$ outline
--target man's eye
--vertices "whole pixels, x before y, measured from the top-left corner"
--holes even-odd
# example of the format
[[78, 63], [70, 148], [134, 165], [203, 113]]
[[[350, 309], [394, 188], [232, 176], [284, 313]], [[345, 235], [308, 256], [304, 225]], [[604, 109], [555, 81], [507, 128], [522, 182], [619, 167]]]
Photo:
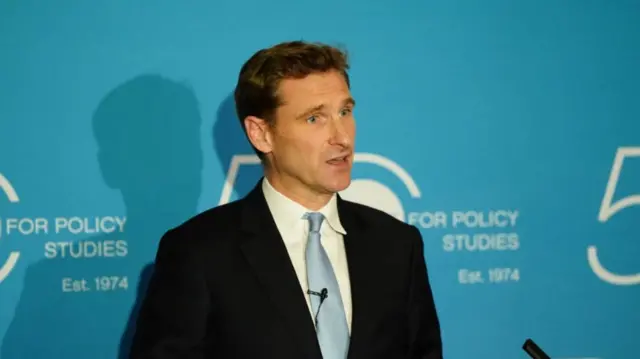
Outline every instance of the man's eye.
[[307, 118], [307, 122], [309, 123], [313, 123], [317, 122], [317, 119], [315, 115], [314, 116], [310, 116]]

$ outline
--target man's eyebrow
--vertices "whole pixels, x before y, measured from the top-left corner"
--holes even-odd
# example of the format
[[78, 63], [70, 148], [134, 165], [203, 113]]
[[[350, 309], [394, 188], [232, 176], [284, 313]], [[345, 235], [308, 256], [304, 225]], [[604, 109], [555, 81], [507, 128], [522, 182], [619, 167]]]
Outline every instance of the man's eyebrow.
[[296, 119], [300, 119], [309, 115], [312, 113], [320, 111], [326, 107], [326, 105], [322, 104], [320, 104], [308, 109], [296, 116]]
[[352, 107], [356, 105], [356, 103], [355, 101], [351, 96], [343, 101], [343, 106], [349, 105], [353, 106]]

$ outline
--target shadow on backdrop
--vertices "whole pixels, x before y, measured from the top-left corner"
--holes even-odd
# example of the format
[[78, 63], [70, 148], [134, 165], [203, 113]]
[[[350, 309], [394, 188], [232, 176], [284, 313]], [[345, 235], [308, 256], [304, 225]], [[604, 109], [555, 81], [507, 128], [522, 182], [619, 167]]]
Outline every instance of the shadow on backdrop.
[[[56, 251], [49, 252], [51, 258], [42, 260], [27, 269], [23, 291], [12, 322], [3, 341], [0, 355], [3, 359], [74, 358], [110, 359], [127, 357], [139, 304], [146, 289], [159, 239], [166, 230], [196, 214], [201, 188], [202, 155], [200, 141], [201, 118], [196, 97], [188, 87], [156, 75], [147, 75], [134, 78], [110, 92], [99, 105], [92, 120], [94, 134], [99, 148], [98, 159], [105, 183], [111, 188], [121, 193], [125, 207], [126, 224], [123, 231], [89, 237], [69, 244], [54, 244]], [[90, 291], [74, 292], [62, 292], [62, 278], [84, 279]], [[85, 213], [73, 215], [91, 217], [117, 216], [109, 213]], [[97, 246], [112, 248], [108, 252], [109, 256], [95, 254]], [[102, 283], [106, 290], [96, 291], [96, 278]], [[64, 238], [58, 237], [57, 241], [73, 241], [72, 237]], [[118, 280], [109, 279], [116, 275]]]
[[[214, 124], [212, 133], [213, 139], [214, 150], [219, 160], [223, 174], [226, 179], [233, 155], [255, 155], [253, 149], [245, 135], [242, 126], [237, 117], [235, 110], [235, 104], [232, 92], [222, 102], [218, 107], [216, 120]], [[245, 166], [240, 166], [237, 178], [234, 184], [234, 192], [230, 200], [237, 199], [243, 197], [254, 188], [257, 182], [262, 177], [262, 167], [259, 165], [247, 165]]]

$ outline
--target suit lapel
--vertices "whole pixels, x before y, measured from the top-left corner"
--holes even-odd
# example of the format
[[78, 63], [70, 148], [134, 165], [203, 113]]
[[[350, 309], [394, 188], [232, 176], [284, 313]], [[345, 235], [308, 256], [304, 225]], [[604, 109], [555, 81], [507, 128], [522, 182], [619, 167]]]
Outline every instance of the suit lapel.
[[272, 301], [289, 328], [293, 338], [292, 342], [299, 346], [305, 359], [321, 359], [320, 349], [316, 337], [315, 329], [300, 285], [286, 248], [264, 198], [260, 182], [244, 199], [245, 205], [243, 209], [242, 228], [246, 233], [241, 248], [268, 296]]
[[338, 208], [341, 220], [347, 233], [344, 239], [350, 279], [352, 307], [352, 325], [351, 338], [348, 359], [363, 358], [369, 339], [363, 336], [367, 331], [375, 317], [374, 301], [370, 299], [375, 295], [377, 288], [377, 282], [371, 276], [372, 270], [376, 265], [375, 261], [376, 253], [372, 253], [375, 249], [369, 239], [373, 234], [352, 204], [344, 201], [338, 196]]

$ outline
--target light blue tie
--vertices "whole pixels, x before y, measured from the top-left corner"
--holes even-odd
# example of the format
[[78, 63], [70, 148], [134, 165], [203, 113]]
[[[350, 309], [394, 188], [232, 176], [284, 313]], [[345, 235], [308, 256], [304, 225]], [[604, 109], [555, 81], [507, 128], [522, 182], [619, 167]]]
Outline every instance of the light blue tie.
[[307, 279], [312, 310], [316, 318], [316, 332], [323, 359], [346, 359], [349, 345], [349, 333], [338, 283], [329, 259], [321, 243], [320, 230], [324, 217], [321, 213], [313, 212], [305, 214], [305, 218], [309, 220], [309, 233], [306, 251]]

